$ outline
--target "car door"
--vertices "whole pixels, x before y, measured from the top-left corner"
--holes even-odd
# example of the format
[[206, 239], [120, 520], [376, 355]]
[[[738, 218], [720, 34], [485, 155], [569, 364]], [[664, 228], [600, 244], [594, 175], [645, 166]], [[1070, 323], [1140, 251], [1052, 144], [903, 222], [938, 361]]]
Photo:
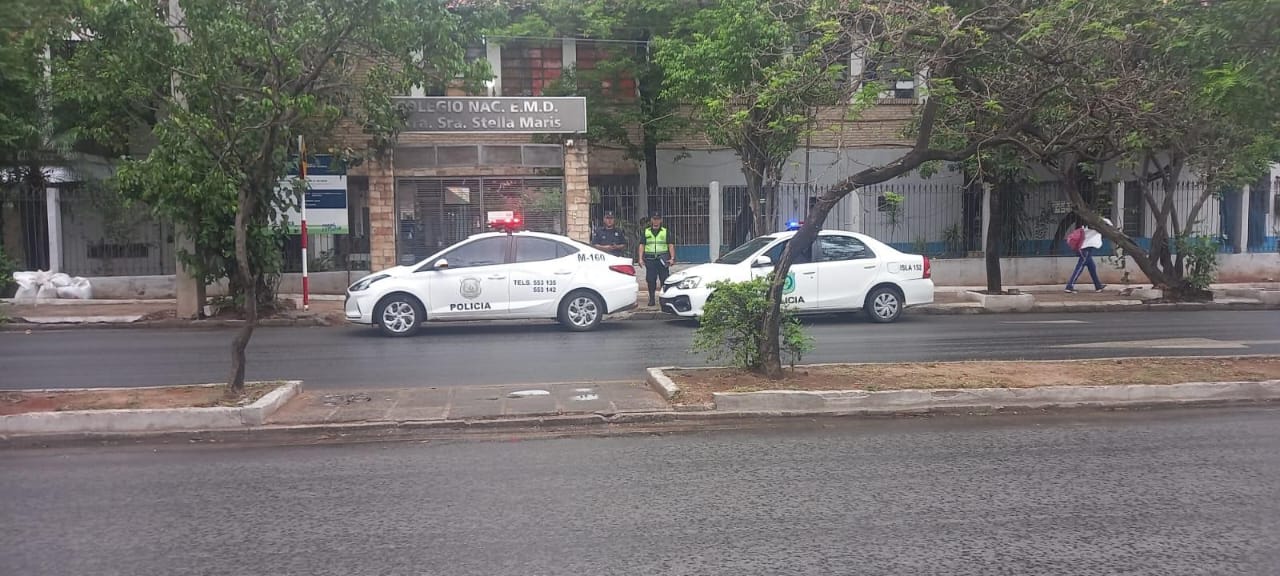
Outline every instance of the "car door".
[[529, 236], [515, 236], [515, 258], [509, 269], [511, 273], [510, 298], [510, 313], [512, 317], [529, 318], [550, 318], [556, 315], [560, 298], [567, 289], [578, 269], [578, 248], [552, 239]]
[[[790, 306], [797, 311], [812, 311], [818, 309], [819, 297], [819, 267], [813, 260], [814, 250], [812, 248], [795, 253], [793, 262], [784, 285], [783, 296], [783, 304]], [[776, 264], [790, 240], [785, 240], [772, 246], [762, 254]], [[761, 268], [757, 267], [752, 269], [752, 278], [765, 276], [775, 269], [771, 267]]]
[[434, 262], [429, 262], [426, 266], [433, 267], [441, 260], [448, 262], [446, 268], [431, 268], [423, 272], [428, 279], [428, 320], [458, 320], [500, 318], [507, 315], [509, 308], [509, 281], [508, 259], [511, 243], [511, 236], [492, 236], [463, 243], [448, 251]]
[[818, 266], [821, 270], [819, 284], [820, 308], [836, 310], [841, 309], [854, 309], [862, 307], [867, 293], [879, 274], [881, 263], [873, 251], [856, 237], [845, 235], [828, 234], [820, 236], [818, 243]]

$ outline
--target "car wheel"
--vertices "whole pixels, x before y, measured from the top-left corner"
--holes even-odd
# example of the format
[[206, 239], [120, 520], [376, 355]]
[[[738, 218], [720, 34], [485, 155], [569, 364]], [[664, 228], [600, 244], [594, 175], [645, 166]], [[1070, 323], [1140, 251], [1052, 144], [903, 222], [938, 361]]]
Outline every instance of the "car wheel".
[[420, 303], [414, 298], [406, 294], [393, 294], [380, 301], [375, 311], [375, 316], [379, 328], [383, 334], [396, 337], [404, 337], [411, 336], [417, 333], [425, 319], [425, 313]]
[[605, 313], [605, 309], [603, 303], [599, 297], [589, 291], [579, 291], [569, 294], [561, 303], [558, 318], [561, 324], [572, 331], [588, 331], [597, 327], [602, 320]]
[[868, 296], [863, 309], [870, 321], [877, 323], [888, 323], [896, 321], [902, 312], [903, 305], [901, 295], [895, 290], [885, 285], [872, 291]]

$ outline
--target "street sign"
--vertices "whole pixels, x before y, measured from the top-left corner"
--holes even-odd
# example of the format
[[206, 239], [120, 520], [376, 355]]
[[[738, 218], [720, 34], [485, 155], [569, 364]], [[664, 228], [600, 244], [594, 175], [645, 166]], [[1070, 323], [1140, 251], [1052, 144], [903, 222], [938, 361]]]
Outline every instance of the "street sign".
[[586, 101], [583, 97], [402, 97], [393, 99], [406, 118], [406, 132], [452, 133], [581, 133], [587, 130]]
[[[309, 158], [306, 179], [308, 188], [304, 195], [308, 233], [312, 235], [328, 235], [349, 234], [348, 205], [348, 185], [344, 167], [334, 165], [332, 156], [317, 156]], [[301, 210], [293, 209], [285, 214], [289, 234], [300, 234]], [[281, 181], [280, 187], [291, 191], [298, 176], [295, 171]]]

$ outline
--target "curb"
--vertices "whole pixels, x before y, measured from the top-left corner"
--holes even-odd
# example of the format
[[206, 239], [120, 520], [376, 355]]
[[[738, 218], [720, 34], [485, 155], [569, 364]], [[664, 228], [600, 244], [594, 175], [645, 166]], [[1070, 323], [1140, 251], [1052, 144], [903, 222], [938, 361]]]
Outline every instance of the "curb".
[[[1012, 408], [1031, 409], [1091, 407], [1096, 408], [1121, 408], [1131, 406], [1165, 406], [1234, 403], [1280, 402], [1280, 379], [1254, 382], [1200, 382], [1154, 385], [1053, 386], [1025, 388], [916, 389], [879, 391], [863, 390], [806, 391], [772, 390], [749, 392], [715, 392], [709, 408], [718, 413], [745, 413], [779, 415], [811, 415], [931, 413], [939, 410], [996, 411]], [[669, 400], [680, 394], [680, 389], [665, 372], [669, 370], [713, 370], [717, 367], [662, 367], [648, 369], [647, 383]], [[845, 365], [840, 362], [808, 365], [814, 367]], [[1200, 357], [1231, 360], [1240, 356]]]
[[[283, 426], [264, 426], [213, 430], [43, 434], [35, 435], [0, 435], [0, 449], [79, 447], [91, 445], [202, 444], [252, 443], [275, 445], [347, 442], [362, 443], [441, 439], [452, 440], [469, 437], [482, 440], [507, 439], [513, 434], [535, 434], [553, 437], [646, 434], [693, 430], [736, 429], [792, 423], [805, 419], [828, 418], [885, 418], [953, 415], [961, 416], [1023, 413], [1023, 407], [952, 406], [923, 410], [866, 409], [725, 411], [695, 410], [529, 417], [486, 420], [393, 421]], [[1208, 408], [1218, 407], [1280, 405], [1276, 400], [1233, 401], [1229, 400], [1205, 400], [1193, 402], [1134, 402], [1119, 406], [1086, 405], [1072, 406], [1053, 406], [1026, 410], [1041, 414], [1057, 409], [1100, 409], [1112, 411], [1150, 410], [1186, 407]]]
[[713, 393], [717, 411], [799, 413], [855, 411], [897, 413], [957, 409], [991, 411], [1012, 408], [1031, 409], [1097, 407], [1113, 408], [1134, 405], [1191, 405], [1208, 402], [1266, 402], [1280, 400], [1280, 379], [1260, 382], [1218, 382], [1159, 385], [1073, 386], [1024, 388], [945, 389], [876, 391], [856, 390], [815, 392], [795, 391], [769, 391], [738, 393]]
[[646, 383], [665, 399], [669, 401], [679, 394], [680, 390], [673, 380], [666, 375], [664, 371], [676, 369], [676, 367], [659, 367], [646, 369]]
[[[220, 430], [262, 426], [268, 417], [282, 407], [302, 390], [301, 381], [286, 381], [283, 385], [268, 393], [249, 406], [147, 409], [81, 410], [55, 412], [37, 412], [0, 416], [0, 436], [72, 435], [148, 432], [174, 432], [190, 430]], [[130, 388], [108, 388], [104, 389], [82, 388], [55, 390], [63, 392], [78, 390], [130, 390]], [[43, 392], [40, 390], [18, 390], [17, 392]]]

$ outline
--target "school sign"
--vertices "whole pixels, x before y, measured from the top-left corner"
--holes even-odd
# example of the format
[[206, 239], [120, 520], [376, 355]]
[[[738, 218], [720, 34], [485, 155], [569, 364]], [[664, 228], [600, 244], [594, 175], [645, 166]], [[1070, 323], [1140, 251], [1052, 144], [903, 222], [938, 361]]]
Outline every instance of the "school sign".
[[587, 130], [586, 101], [584, 97], [549, 97], [527, 98], [503, 97], [408, 97], [393, 99], [406, 118], [406, 132], [459, 133], [581, 133]]

